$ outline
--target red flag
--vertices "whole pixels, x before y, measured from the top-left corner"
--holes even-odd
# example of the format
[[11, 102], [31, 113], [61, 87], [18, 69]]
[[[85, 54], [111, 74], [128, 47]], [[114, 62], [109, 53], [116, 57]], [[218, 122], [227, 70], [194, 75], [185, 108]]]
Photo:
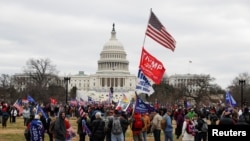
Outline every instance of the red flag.
[[57, 103], [56, 99], [52, 98], [50, 98], [50, 103], [52, 104], [56, 104]]
[[164, 73], [165, 71], [165, 69], [162, 63], [153, 56], [147, 52], [144, 48], [143, 46], [142, 51], [140, 63], [140, 67], [144, 74], [145, 75], [151, 79], [157, 84], [160, 84], [161, 81]]
[[150, 16], [149, 21], [146, 32], [146, 35], [150, 37], [157, 42], [163, 46], [172, 50], [173, 51], [175, 50], [175, 46], [176, 42], [174, 38], [167, 32], [165, 28], [158, 19], [155, 14], [151, 11], [151, 15]]

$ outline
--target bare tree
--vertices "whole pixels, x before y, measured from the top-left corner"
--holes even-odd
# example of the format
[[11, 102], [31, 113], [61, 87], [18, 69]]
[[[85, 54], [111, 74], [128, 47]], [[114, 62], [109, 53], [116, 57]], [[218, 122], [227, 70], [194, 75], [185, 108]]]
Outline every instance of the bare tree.
[[27, 82], [27, 86], [29, 90], [29, 94], [34, 95], [39, 99], [42, 100], [45, 98], [49, 99], [48, 98], [47, 90], [49, 86], [53, 83], [58, 80], [58, 76], [57, 75], [58, 71], [56, 70], [56, 66], [52, 64], [52, 63], [49, 58], [43, 59], [33, 59], [33, 58], [28, 60], [25, 67], [24, 68], [24, 73], [31, 79]]
[[32, 83], [43, 88], [48, 86], [52, 79], [57, 77], [57, 73], [56, 66], [51, 63], [50, 59], [32, 59], [28, 60], [25, 67], [24, 68], [24, 72], [27, 74], [25, 75], [29, 75], [32, 81]]
[[0, 78], [0, 87], [2, 87], [6, 88], [10, 86], [10, 76], [7, 74], [2, 74]]
[[216, 95], [221, 93], [219, 92], [222, 92], [221, 88], [217, 85], [216, 84], [212, 84], [212, 80], [213, 81], [216, 79], [209, 76], [211, 75], [198, 75], [196, 76], [195, 76], [191, 79], [185, 84], [181, 85], [182, 86], [178, 88], [181, 89], [182, 89], [183, 95], [184, 98], [188, 100], [188, 99], [193, 100], [194, 100], [197, 105], [204, 104], [209, 104], [204, 102], [211, 102], [212, 98], [211, 100], [212, 95]]

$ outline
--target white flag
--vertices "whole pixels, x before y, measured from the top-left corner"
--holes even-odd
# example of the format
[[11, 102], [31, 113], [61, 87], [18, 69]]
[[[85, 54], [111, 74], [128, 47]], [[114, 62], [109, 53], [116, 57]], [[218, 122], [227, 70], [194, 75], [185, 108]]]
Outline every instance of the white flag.
[[149, 95], [147, 96], [149, 96], [154, 93], [154, 90], [151, 84], [147, 78], [142, 72], [139, 68], [138, 75], [138, 82], [136, 86], [136, 92], [139, 93], [145, 93]]

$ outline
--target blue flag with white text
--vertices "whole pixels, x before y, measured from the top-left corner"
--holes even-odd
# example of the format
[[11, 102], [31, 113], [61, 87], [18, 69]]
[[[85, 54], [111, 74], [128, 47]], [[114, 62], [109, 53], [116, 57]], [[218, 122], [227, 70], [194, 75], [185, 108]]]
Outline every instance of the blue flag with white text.
[[229, 104], [230, 106], [235, 107], [237, 104], [235, 100], [229, 92], [227, 92], [226, 95], [226, 104]]
[[136, 92], [139, 93], [145, 93], [149, 95], [147, 96], [149, 96], [154, 93], [154, 90], [150, 82], [147, 78], [143, 73], [141, 70], [142, 69], [139, 69], [137, 77], [138, 77], [138, 82], [136, 86]]
[[149, 112], [148, 113], [155, 111], [155, 108], [149, 104], [146, 103], [141, 99], [140, 98], [136, 93], [136, 100], [134, 108], [134, 113], [142, 113], [140, 114], [145, 113]]

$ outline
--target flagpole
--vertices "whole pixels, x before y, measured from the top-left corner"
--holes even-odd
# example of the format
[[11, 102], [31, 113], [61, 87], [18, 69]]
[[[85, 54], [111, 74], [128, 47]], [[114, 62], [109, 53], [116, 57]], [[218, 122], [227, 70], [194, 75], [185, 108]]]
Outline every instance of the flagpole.
[[[146, 37], [147, 27], [146, 29], [143, 42], [143, 48], [145, 43]], [[148, 26], [150, 18], [152, 12], [152, 8], [150, 8], [150, 12], [147, 25]]]
[[135, 101], [133, 106], [132, 117], [133, 117], [135, 109], [135, 107], [137, 99], [137, 93], [135, 91]]

